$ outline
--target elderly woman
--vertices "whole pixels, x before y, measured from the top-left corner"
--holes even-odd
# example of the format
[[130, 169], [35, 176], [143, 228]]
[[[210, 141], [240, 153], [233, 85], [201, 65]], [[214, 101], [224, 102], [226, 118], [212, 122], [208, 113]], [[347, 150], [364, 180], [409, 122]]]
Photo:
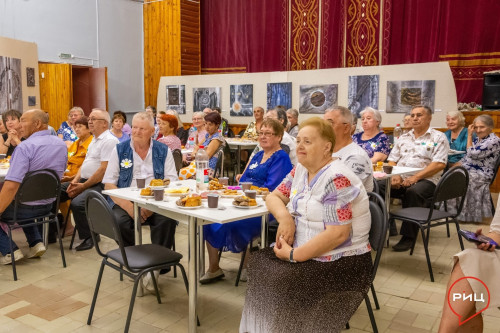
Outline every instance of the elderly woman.
[[57, 132], [58, 137], [60, 137], [66, 144], [68, 148], [72, 145], [72, 143], [78, 139], [76, 134], [74, 128], [75, 121], [84, 115], [84, 110], [80, 107], [76, 106], [71, 108], [68, 114], [68, 120], [62, 123], [60, 127]]
[[266, 205], [279, 223], [274, 249], [268, 248], [253, 254], [249, 260], [248, 277], [249, 283], [239, 332], [337, 332], [341, 330], [360, 304], [371, 283], [371, 250], [368, 240], [371, 221], [367, 194], [359, 178], [339, 160], [332, 158], [335, 137], [331, 124], [319, 118], [311, 118], [300, 124], [297, 140], [298, 164], [266, 199]]
[[264, 110], [262, 107], [258, 106], [253, 109], [254, 117], [255, 121], [253, 121], [248, 124], [246, 129], [243, 135], [243, 137], [251, 139], [257, 139], [258, 135], [258, 132], [262, 123], [264, 119]]
[[[500, 306], [500, 285], [497, 280], [500, 275], [500, 250], [495, 250], [495, 246], [490, 243], [477, 245], [477, 249], [469, 248], [459, 253], [454, 256], [454, 266], [448, 283], [447, 290], [451, 292], [446, 296], [449, 297], [454, 293], [458, 293], [468, 295], [475, 293], [477, 295], [486, 293], [483, 286], [476, 279], [462, 279], [465, 277], [476, 277], [486, 284], [489, 290], [489, 308], [496, 308]], [[454, 312], [450, 308], [447, 297], [444, 302], [439, 332], [483, 332], [483, 322], [481, 313], [478, 312], [486, 306], [485, 302], [467, 301], [454, 301], [450, 299]], [[497, 210], [490, 226], [490, 231], [486, 236], [490, 238], [499, 245], [500, 243], [500, 210]], [[465, 323], [459, 326], [458, 314], [462, 320], [469, 318], [476, 313], [478, 314]], [[477, 229], [476, 235], [480, 235], [483, 229]], [[496, 206], [500, 206], [500, 196]], [[486, 294], [484, 300], [488, 301]]]
[[130, 136], [122, 131], [123, 128], [126, 121], [126, 120], [123, 115], [119, 113], [115, 113], [113, 117], [110, 132], [118, 139], [120, 143], [126, 141], [130, 139]]
[[[221, 116], [216, 112], [212, 112], [205, 115], [204, 120], [204, 126], [207, 134], [206, 135], [204, 141], [200, 142], [206, 151], [209, 157], [209, 165], [210, 175], [211, 177], [217, 163], [217, 153], [224, 149], [225, 141], [218, 130], [221, 123]], [[186, 167], [181, 169], [179, 173], [179, 179], [188, 179], [192, 177], [196, 174], [195, 163], [194, 159], [200, 146], [194, 146], [193, 152], [191, 154], [192, 162]]]
[[[446, 116], [446, 124], [449, 130], [444, 133], [448, 140], [450, 145], [450, 149], [458, 151], [466, 151], [467, 145], [468, 130], [465, 127], [465, 118], [460, 111], [449, 111]], [[458, 162], [463, 158], [465, 154], [459, 154], [455, 155], [448, 155], [448, 164], [452, 164]]]
[[1, 135], [0, 138], [0, 154], [6, 154], [6, 156], [11, 156], [17, 146], [20, 142], [25, 140], [20, 133], [21, 128], [20, 119], [22, 115], [20, 111], [14, 110], [8, 110], [2, 114], [2, 118], [6, 128], [8, 132]]
[[73, 179], [80, 168], [86, 156], [87, 150], [89, 145], [93, 138], [89, 129], [88, 123], [88, 119], [86, 116], [82, 116], [82, 117], [75, 121], [74, 127], [78, 138], [70, 147], [68, 150], [68, 161], [67, 168], [62, 178], [61, 182], [67, 182], [73, 180]]
[[176, 134], [179, 139], [180, 139], [182, 147], [183, 146], [185, 146], [187, 142], [188, 138], [188, 132], [185, 128], [184, 130], [184, 125], [179, 116], [178, 112], [175, 110], [170, 109], [166, 111], [166, 114], [172, 115], [176, 117], [178, 125]]
[[206, 137], [207, 132], [205, 128], [205, 116], [206, 116], [204, 112], [199, 111], [193, 113], [192, 120], [193, 124], [189, 131], [188, 137], [188, 141], [185, 148], [189, 149], [199, 145], [203, 143]]
[[[280, 143], [284, 132], [284, 127], [278, 121], [271, 119], [267, 119], [262, 124], [259, 134], [259, 142], [263, 150], [259, 151], [252, 159], [240, 179], [240, 181], [247, 182], [252, 182], [253, 186], [266, 187], [272, 192], [287, 174], [291, 171], [292, 165], [289, 157], [287, 153], [281, 149]], [[200, 279], [200, 283], [205, 284], [221, 279], [225, 275], [219, 266], [218, 253], [219, 250], [229, 251], [237, 253], [245, 250], [254, 237], [260, 234], [261, 224], [261, 218], [259, 217], [226, 224], [211, 224], [204, 227], [204, 233], [207, 244], [207, 248], [209, 256], [209, 268], [205, 275]], [[243, 272], [241, 280], [245, 280]]]
[[[470, 222], [477, 222], [481, 223], [484, 217], [492, 217], [492, 211], [489, 186], [495, 172], [494, 167], [496, 162], [500, 155], [500, 139], [492, 132], [494, 125], [493, 119], [488, 115], [480, 115], [474, 119], [473, 124], [469, 125], [468, 129], [467, 144], [467, 151], [465, 157], [454, 165], [461, 165], [467, 169], [469, 173], [469, 185], [464, 204], [464, 208], [458, 218], [458, 220]], [[457, 208], [455, 201], [451, 201], [449, 207], [449, 211], [453, 211]], [[473, 133], [477, 136], [473, 140]]]
[[176, 149], [181, 150], [181, 143], [180, 139], [176, 135], [176, 133], [178, 126], [177, 118], [173, 115], [167, 114], [162, 114], [157, 121], [158, 121], [159, 130], [162, 137], [157, 140], [167, 145], [172, 151]]
[[381, 121], [382, 119], [379, 111], [369, 107], [367, 107], [360, 113], [361, 117], [363, 131], [353, 135], [352, 137], [354, 142], [356, 143], [366, 151], [371, 159], [372, 163], [386, 160], [390, 152], [390, 144], [387, 136], [380, 128]]

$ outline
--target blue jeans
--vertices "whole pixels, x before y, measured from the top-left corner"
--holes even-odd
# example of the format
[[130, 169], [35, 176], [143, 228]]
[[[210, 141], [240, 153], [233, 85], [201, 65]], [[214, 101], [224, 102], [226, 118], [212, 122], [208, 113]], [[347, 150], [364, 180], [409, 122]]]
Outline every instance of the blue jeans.
[[[42, 216], [49, 213], [53, 205], [54, 204], [40, 205], [35, 205], [33, 206], [20, 204], [18, 208], [17, 219], [28, 219], [33, 217]], [[32, 226], [30, 227], [22, 228], [25, 234], [30, 247], [31, 247], [40, 242], [42, 242], [42, 238], [39, 230], [37, 226]], [[0, 228], [0, 251], [4, 256], [9, 253], [10, 253], [9, 238], [3, 229]], [[0, 216], [0, 221], [5, 222], [13, 221], [14, 215], [14, 202], [12, 202]], [[14, 251], [19, 247], [11, 240], [12, 244], [12, 247]]]

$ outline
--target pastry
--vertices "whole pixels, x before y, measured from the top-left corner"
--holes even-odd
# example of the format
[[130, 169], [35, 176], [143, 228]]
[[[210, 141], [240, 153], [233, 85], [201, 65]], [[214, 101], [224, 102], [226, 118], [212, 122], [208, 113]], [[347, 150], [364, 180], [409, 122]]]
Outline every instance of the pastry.
[[220, 190], [224, 188], [225, 187], [221, 184], [219, 182], [217, 178], [215, 178], [209, 181], [209, 190]]
[[151, 196], [153, 195], [152, 190], [149, 187], [141, 189], [140, 194], [140, 195], [145, 196]]
[[201, 206], [201, 196], [200, 196], [197, 194], [191, 194], [193, 195], [188, 195], [181, 197], [178, 201], [177, 199], [176, 203], [178, 206], [189, 207], [196, 207]]
[[152, 179], [149, 185], [150, 186], [164, 186], [164, 183], [162, 179]]

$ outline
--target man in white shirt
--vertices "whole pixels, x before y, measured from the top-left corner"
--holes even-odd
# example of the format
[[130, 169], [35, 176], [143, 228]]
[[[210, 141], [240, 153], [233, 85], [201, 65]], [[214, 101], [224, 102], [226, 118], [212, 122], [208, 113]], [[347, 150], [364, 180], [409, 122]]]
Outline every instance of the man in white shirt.
[[373, 189], [373, 169], [371, 161], [365, 150], [352, 141], [351, 135], [353, 118], [350, 110], [342, 106], [336, 106], [326, 110], [323, 118], [330, 123], [335, 133], [336, 139], [335, 145], [332, 156], [338, 158], [354, 172], [361, 180], [364, 185], [367, 192], [371, 192]]
[[[103, 180], [105, 190], [127, 187], [136, 186], [136, 179], [145, 178], [148, 185], [152, 179], [169, 179], [173, 182], [178, 180], [175, 164], [172, 153], [165, 144], [151, 139], [154, 128], [152, 117], [145, 112], [139, 112], [133, 118], [131, 139], [114, 146]], [[141, 222], [150, 225], [152, 243], [164, 246], [168, 248], [172, 248], [177, 221], [152, 212], [146, 209], [141, 209]], [[119, 226], [125, 246], [135, 245], [134, 233], [133, 205], [131, 201], [110, 196], [113, 203], [112, 209]]]
[[93, 109], [88, 119], [88, 126], [93, 135], [93, 138], [88, 148], [84, 162], [72, 181], [69, 183], [63, 183], [61, 193], [61, 202], [72, 199], [70, 207], [72, 211], [76, 227], [79, 237], [84, 240], [80, 245], [76, 247], [77, 252], [90, 249], [94, 246], [91, 236], [85, 211], [85, 202], [88, 191], [93, 190], [101, 192], [103, 188], [102, 180], [113, 148], [119, 143], [118, 139], [109, 132], [110, 118], [108, 111], [97, 109]]

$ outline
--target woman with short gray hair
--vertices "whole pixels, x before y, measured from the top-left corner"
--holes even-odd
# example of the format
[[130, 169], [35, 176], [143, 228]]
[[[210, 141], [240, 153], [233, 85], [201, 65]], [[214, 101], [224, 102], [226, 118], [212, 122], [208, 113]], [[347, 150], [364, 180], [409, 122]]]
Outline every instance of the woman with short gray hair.
[[[465, 125], [465, 118], [460, 111], [449, 111], [446, 116], [446, 125], [449, 130], [444, 133], [448, 140], [450, 145], [450, 150], [455, 151], [461, 151], [465, 152], [467, 147], [467, 143], [468, 131]], [[450, 165], [455, 163], [459, 161], [463, 158], [465, 154], [463, 153], [461, 154], [449, 154], [448, 159], [448, 164]]]
[[84, 112], [82, 108], [77, 106], [73, 106], [75, 107], [71, 108], [68, 114], [68, 119], [62, 123], [60, 127], [57, 132], [58, 137], [60, 137], [66, 144], [68, 148], [78, 139], [77, 135], [74, 128], [75, 121], [79, 119], [84, 116]]
[[368, 154], [373, 164], [374, 163], [386, 160], [390, 152], [389, 140], [387, 136], [380, 128], [380, 126], [382, 119], [380, 112], [374, 108], [367, 107], [360, 113], [361, 117], [363, 131], [353, 135], [353, 141], [365, 150]]

